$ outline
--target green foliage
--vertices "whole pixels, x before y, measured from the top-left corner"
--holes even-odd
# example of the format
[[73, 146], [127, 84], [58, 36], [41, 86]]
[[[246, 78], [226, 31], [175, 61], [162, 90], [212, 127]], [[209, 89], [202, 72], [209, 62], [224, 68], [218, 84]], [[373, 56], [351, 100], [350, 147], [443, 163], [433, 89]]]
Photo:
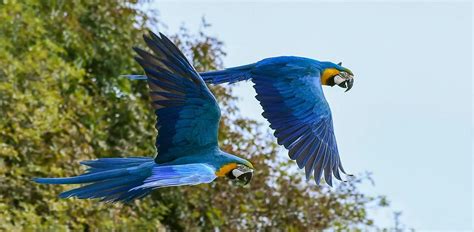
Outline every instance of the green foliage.
[[[366, 196], [357, 190], [358, 179], [331, 189], [305, 183], [300, 172], [294, 175], [294, 164], [277, 156], [277, 147], [270, 132], [256, 122], [240, 117], [230, 88], [212, 87], [221, 105], [223, 116], [219, 133], [220, 145], [227, 151], [249, 159], [257, 169], [251, 184], [245, 187], [236, 186], [223, 178], [209, 185], [162, 189], [143, 199], [128, 205], [100, 203], [94, 200], [58, 199], [57, 194], [72, 187], [34, 184], [31, 179], [38, 176], [69, 176], [83, 173], [78, 161], [103, 157], [152, 156], [156, 152], [153, 145], [156, 134], [154, 127], [155, 117], [149, 103], [146, 83], [119, 78], [121, 74], [142, 73], [133, 59], [132, 45], [143, 46], [141, 37], [146, 26], [156, 21], [137, 9], [137, 1], [52, 1], [27, 0], [0, 2], [0, 103], [0, 230], [96, 230], [100, 229], [129, 230], [153, 230], [164, 228], [175, 230], [208, 230], [218, 228], [225, 230], [276, 228], [292, 231], [329, 228], [342, 229], [364, 228], [373, 224], [366, 214], [367, 207], [385, 202], [383, 198]], [[222, 43], [202, 32], [194, 36], [183, 29], [174, 39], [192, 60], [198, 70], [210, 70], [222, 67]]]

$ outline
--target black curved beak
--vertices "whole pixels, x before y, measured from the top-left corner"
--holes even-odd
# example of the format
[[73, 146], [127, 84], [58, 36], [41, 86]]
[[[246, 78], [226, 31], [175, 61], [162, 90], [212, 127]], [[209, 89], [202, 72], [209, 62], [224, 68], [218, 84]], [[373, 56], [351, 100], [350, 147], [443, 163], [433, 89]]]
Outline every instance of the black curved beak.
[[252, 171], [248, 171], [250, 172], [246, 172], [242, 174], [238, 177], [238, 180], [244, 184], [242, 185], [247, 185], [250, 181], [252, 177], [253, 173]]
[[351, 78], [345, 82], [347, 82], [347, 89], [344, 91], [346, 92], [350, 90], [353, 86], [354, 82], [354, 80], [355, 79]]
[[353, 86], [354, 80], [355, 79], [351, 78], [343, 82], [338, 85], [339, 86], [343, 88], [346, 88], [345, 92], [349, 91]]

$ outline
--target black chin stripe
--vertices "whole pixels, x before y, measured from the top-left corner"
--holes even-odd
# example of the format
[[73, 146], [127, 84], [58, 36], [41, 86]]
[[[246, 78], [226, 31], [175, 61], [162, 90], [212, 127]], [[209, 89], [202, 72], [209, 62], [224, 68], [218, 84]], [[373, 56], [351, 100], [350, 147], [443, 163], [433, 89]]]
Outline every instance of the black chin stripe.
[[229, 179], [233, 179], [237, 178], [233, 175], [232, 171], [228, 172], [226, 175]]
[[326, 83], [326, 85], [330, 86], [334, 86], [335, 85], [335, 81], [334, 80], [336, 76], [332, 76], [334, 77], [329, 78]]

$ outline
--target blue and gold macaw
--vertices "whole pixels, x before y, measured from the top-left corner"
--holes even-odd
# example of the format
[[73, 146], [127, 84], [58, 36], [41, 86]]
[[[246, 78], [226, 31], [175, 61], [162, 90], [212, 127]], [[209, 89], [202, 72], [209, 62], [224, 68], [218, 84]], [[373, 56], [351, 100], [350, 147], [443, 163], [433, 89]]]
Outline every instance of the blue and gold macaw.
[[102, 158], [95, 160], [80, 162], [89, 167], [86, 173], [78, 176], [65, 178], [35, 178], [36, 182], [46, 184], [87, 184], [87, 185], [61, 193], [60, 197], [96, 198], [106, 201], [114, 202], [119, 201], [127, 202], [137, 198], [141, 198], [150, 193], [153, 189], [172, 186], [193, 185], [204, 183], [210, 183], [218, 177], [226, 177], [246, 185], [252, 178], [253, 168], [252, 164], [246, 160], [219, 150], [217, 137], [220, 117], [220, 109], [214, 97], [199, 74], [172, 42], [161, 33], [159, 37], [151, 32], [149, 36], [143, 36], [153, 55], [139, 48], [134, 48], [139, 55], [136, 59], [145, 71], [152, 101], [157, 117], [156, 127], [158, 131], [156, 142], [157, 154], [154, 159], [146, 157], [124, 158]]
[[332, 186], [332, 175], [341, 181], [341, 176], [339, 170], [345, 173], [341, 163], [334, 133], [332, 117], [329, 105], [324, 96], [322, 85], [333, 86], [337, 85], [346, 88], [346, 92], [352, 88], [354, 80], [352, 72], [341, 64], [337, 64], [299, 57], [284, 56], [285, 57], [268, 58], [252, 64], [216, 71], [201, 73], [201, 75], [206, 82], [214, 84], [231, 83], [250, 79], [254, 84], [258, 99], [264, 110], [263, 115], [269, 122], [271, 128], [275, 130], [274, 134], [279, 144], [283, 146], [289, 150], [289, 156], [292, 160], [296, 160], [297, 164], [300, 169], [304, 168], [307, 180], [313, 175], [318, 186], [324, 171], [325, 182]]
[[[270, 127], [275, 130], [274, 134], [279, 144], [288, 149], [290, 158], [296, 161], [299, 168], [305, 170], [307, 180], [313, 175], [318, 186], [324, 173], [325, 182], [332, 186], [332, 177], [335, 176], [338, 180], [342, 180], [340, 172], [345, 173], [340, 159], [334, 131], [330, 107], [324, 96], [322, 85], [346, 88], [346, 92], [352, 88], [354, 80], [352, 71], [347, 68], [343, 67], [341, 63], [324, 62], [301, 57], [284, 56], [264, 59], [256, 63], [217, 71], [199, 73], [205, 81], [212, 84], [233, 83], [246, 80], [251, 80], [257, 93], [256, 97], [260, 102], [264, 111], [263, 115], [270, 123]], [[134, 79], [146, 79], [146, 76], [136, 75]]]

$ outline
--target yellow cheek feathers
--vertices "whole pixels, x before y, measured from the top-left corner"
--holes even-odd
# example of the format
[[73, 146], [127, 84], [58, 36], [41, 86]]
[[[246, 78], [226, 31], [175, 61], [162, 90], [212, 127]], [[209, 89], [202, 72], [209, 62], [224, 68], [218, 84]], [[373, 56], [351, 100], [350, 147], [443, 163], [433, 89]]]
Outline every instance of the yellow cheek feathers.
[[324, 70], [321, 76], [321, 84], [323, 85], [327, 85], [329, 79], [340, 73], [340, 71], [334, 68], [328, 68]]
[[223, 165], [216, 173], [217, 176], [222, 177], [224, 176], [229, 172], [237, 167], [237, 164], [235, 163], [228, 163], [230, 164]]

